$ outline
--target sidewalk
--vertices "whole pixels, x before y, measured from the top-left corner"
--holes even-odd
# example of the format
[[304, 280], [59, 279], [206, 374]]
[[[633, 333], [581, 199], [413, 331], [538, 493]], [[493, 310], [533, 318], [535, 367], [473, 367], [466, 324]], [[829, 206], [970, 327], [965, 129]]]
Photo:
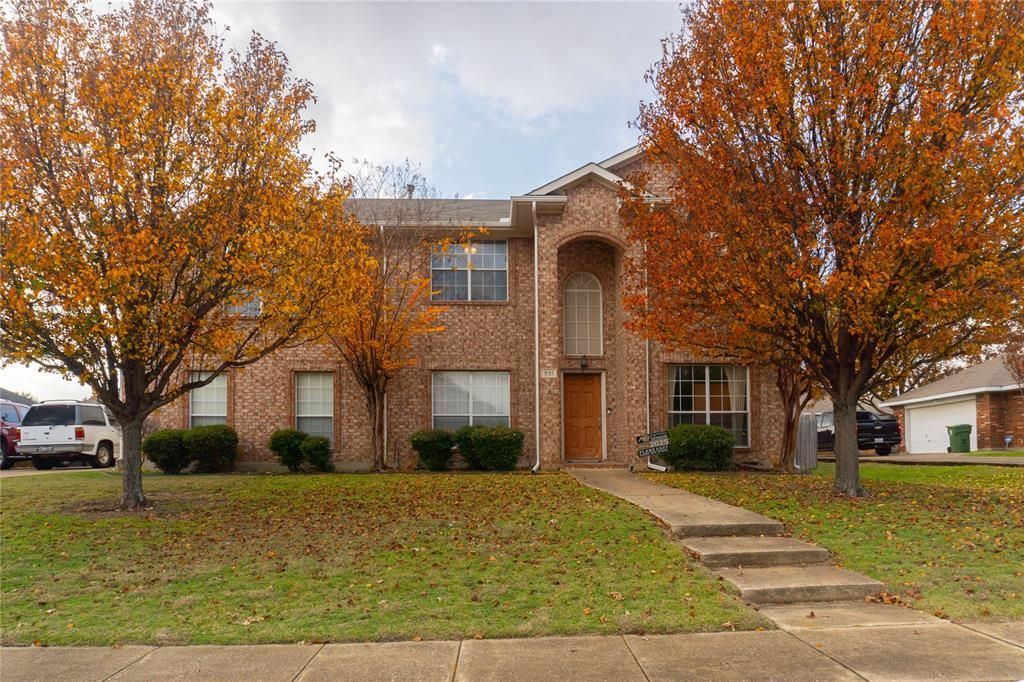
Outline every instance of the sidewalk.
[[803, 612], [791, 628], [775, 631], [669, 635], [585, 637], [352, 644], [165, 647], [129, 646], [110, 648], [0, 648], [0, 677], [4, 682], [53, 681], [167, 681], [278, 682], [336, 680], [434, 682], [546, 681], [607, 680], [618, 681], [705, 680], [780, 680], [818, 682], [848, 680], [1018, 680], [1024, 678], [1024, 623], [964, 627], [948, 623], [862, 627], [822, 627], [829, 614], [817, 613], [813, 621]]
[[54, 681], [236, 681], [240, 682], [337, 680], [435, 682], [546, 681], [790, 680], [811, 682], [835, 680], [1024, 680], [1024, 622], [993, 624], [954, 624], [911, 609], [863, 601], [863, 596], [876, 593], [883, 585], [866, 577], [830, 566], [825, 549], [782, 536], [782, 523], [750, 511], [640, 479], [622, 470], [575, 470], [570, 472], [583, 483], [631, 501], [661, 519], [690, 554], [731, 582], [781, 629], [772, 631], [448, 641], [335, 644], [280, 644], [245, 646], [0, 648], [0, 678], [3, 682]]

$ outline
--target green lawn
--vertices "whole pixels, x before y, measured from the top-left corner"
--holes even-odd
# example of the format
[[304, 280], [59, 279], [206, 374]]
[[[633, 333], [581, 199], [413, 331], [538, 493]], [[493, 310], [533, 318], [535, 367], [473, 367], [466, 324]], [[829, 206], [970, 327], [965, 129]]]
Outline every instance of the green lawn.
[[751, 509], [783, 521], [791, 535], [827, 547], [839, 563], [887, 583], [891, 593], [917, 608], [955, 620], [1024, 620], [1024, 469], [976, 466], [905, 466], [861, 464], [861, 473], [871, 497], [852, 500], [831, 493], [834, 464], [821, 464], [810, 476], [733, 472], [714, 474], [644, 474], [650, 479]]
[[1024, 450], [982, 450], [980, 451], [974, 451], [966, 454], [974, 456], [1019, 456], [1024, 457]]
[[97, 471], [4, 479], [0, 496], [2, 544], [0, 548], [0, 641], [5, 644], [230, 643], [536, 636], [577, 633], [672, 632], [768, 627], [768, 623], [670, 542], [647, 515], [631, 505], [580, 485], [565, 474], [466, 474], [145, 476], [145, 487], [156, 508], [142, 515], [113, 512], [121, 482], [115, 474]]

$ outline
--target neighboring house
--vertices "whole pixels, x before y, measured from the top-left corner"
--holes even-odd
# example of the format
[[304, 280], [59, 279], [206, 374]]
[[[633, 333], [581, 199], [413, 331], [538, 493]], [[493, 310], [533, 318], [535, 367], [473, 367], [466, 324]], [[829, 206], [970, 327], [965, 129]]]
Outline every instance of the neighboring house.
[[[802, 411], [803, 413], [818, 414], [833, 412], [833, 404], [830, 398], [822, 398], [809, 403]], [[862, 400], [858, 404], [858, 409], [875, 413], [876, 414], [886, 414], [890, 415], [895, 414], [893, 410], [889, 408], [875, 404], [869, 401]]]
[[1019, 385], [1012, 378], [999, 356], [889, 399], [883, 405], [894, 409], [901, 422], [905, 450], [911, 453], [931, 453], [946, 452], [948, 445], [947, 426], [965, 424], [972, 425], [971, 450], [1004, 448], [1004, 436], [1013, 435], [1012, 447], [1018, 448], [1024, 445], [1024, 396]]
[[[413, 349], [419, 363], [400, 372], [389, 389], [387, 425], [388, 465], [410, 466], [417, 460], [407, 441], [414, 431], [431, 427], [453, 429], [466, 424], [510, 425], [526, 432], [523, 467], [539, 462], [545, 468], [592, 464], [642, 465], [635, 453], [635, 436], [681, 423], [710, 423], [724, 426], [736, 436], [738, 460], [767, 462], [775, 458], [781, 441], [782, 409], [772, 372], [758, 367], [735, 366], [680, 352], [670, 353], [623, 328], [627, 317], [620, 303], [624, 268], [639, 248], [628, 243], [618, 212], [618, 187], [646, 162], [636, 147], [598, 163], [590, 163], [529, 193], [504, 200], [437, 200], [426, 207], [440, 238], [470, 226], [487, 227], [486, 237], [473, 241], [470, 258], [457, 247], [434, 258], [431, 274], [435, 301], [448, 307], [441, 320], [446, 331], [417, 338]], [[371, 460], [369, 427], [363, 395], [335, 353], [321, 344], [279, 351], [250, 367], [230, 372], [157, 413], [154, 426], [183, 426], [227, 422], [240, 432], [242, 469], [273, 465], [266, 443], [273, 430], [290, 426], [331, 438], [335, 464], [342, 469], [366, 468]], [[655, 192], [668, 188], [664, 178], [653, 184]]]
[[6, 400], [17, 403], [32, 406], [36, 401], [33, 399], [0, 387], [0, 399]]

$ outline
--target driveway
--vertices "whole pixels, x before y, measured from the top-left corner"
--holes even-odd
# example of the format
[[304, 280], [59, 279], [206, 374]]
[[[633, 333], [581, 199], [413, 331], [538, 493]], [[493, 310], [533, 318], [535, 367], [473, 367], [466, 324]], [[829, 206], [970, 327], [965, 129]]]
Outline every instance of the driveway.
[[[860, 462], [900, 464], [963, 465], [1024, 466], [1024, 456], [970, 455], [951, 453], [936, 453], [932, 454], [894, 454], [887, 456], [861, 455]], [[824, 461], [834, 461], [835, 457], [832, 452], [818, 452], [818, 459]]]

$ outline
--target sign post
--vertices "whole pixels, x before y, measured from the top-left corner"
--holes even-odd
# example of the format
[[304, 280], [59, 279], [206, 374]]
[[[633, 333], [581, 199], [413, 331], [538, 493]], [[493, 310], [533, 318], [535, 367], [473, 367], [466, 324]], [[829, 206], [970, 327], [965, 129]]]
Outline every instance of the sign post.
[[667, 431], [660, 431], [641, 435], [636, 438], [637, 454], [641, 457], [650, 457], [667, 453], [669, 448], [669, 440]]

